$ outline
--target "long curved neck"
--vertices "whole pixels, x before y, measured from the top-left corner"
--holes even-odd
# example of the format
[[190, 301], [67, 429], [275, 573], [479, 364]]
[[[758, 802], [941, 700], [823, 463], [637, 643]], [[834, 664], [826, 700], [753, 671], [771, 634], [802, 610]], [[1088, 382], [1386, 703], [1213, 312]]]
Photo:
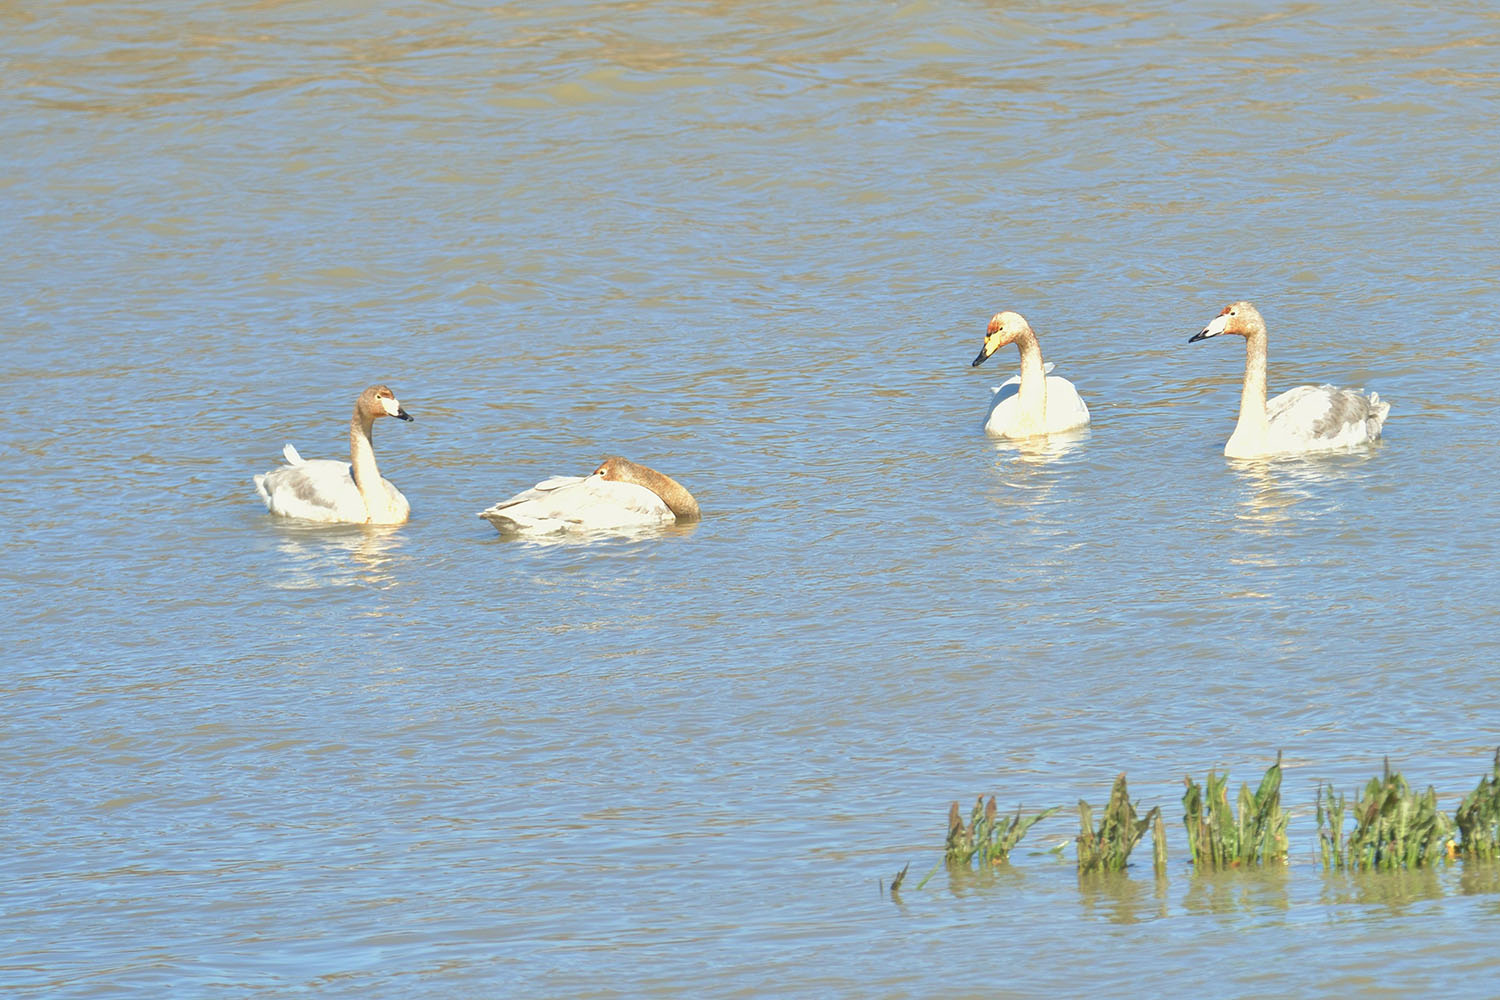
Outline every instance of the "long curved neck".
[[674, 514], [679, 522], [695, 521], [701, 518], [701, 512], [698, 503], [685, 487], [672, 478], [653, 469], [633, 463], [621, 463], [628, 471], [628, 479], [650, 490], [658, 496]]
[[1267, 335], [1263, 329], [1246, 335], [1246, 365], [1239, 416], [1235, 434], [1248, 433], [1265, 434], [1268, 430], [1268, 423], [1266, 406], [1267, 394], [1266, 370], [1267, 366]]
[[355, 481], [363, 499], [370, 521], [385, 513], [389, 504], [387, 495], [375, 458], [372, 435], [373, 417], [364, 413], [357, 407], [351, 420], [349, 435], [351, 463]]
[[1046, 379], [1042, 355], [1036, 335], [1028, 327], [1015, 341], [1020, 352], [1021, 370], [1018, 398], [1021, 412], [1020, 418], [1023, 424], [1034, 424], [1039, 427], [1045, 426], [1046, 408]]

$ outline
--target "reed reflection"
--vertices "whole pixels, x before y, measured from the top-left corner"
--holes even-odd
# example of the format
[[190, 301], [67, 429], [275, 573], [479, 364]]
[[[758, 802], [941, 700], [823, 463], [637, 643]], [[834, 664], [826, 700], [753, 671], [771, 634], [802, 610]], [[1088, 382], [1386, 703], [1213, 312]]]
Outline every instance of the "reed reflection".
[[1078, 884], [1082, 908], [1089, 916], [1102, 918], [1116, 924], [1132, 924], [1168, 916], [1168, 904], [1164, 893], [1159, 891], [1158, 880], [1132, 879], [1126, 872], [1105, 871], [1078, 874]]
[[1393, 913], [1405, 913], [1416, 903], [1443, 898], [1445, 892], [1437, 869], [1430, 866], [1416, 869], [1343, 871], [1326, 873], [1320, 900], [1324, 905], [1355, 904], [1379, 904]]
[[1242, 868], [1204, 868], [1192, 872], [1188, 890], [1181, 904], [1188, 913], [1221, 915], [1235, 913], [1253, 914], [1268, 911], [1284, 911], [1290, 908], [1288, 890], [1289, 868], [1280, 862], [1266, 865]]
[[1465, 859], [1458, 885], [1460, 893], [1466, 895], [1487, 895], [1500, 894], [1500, 861], [1473, 861]]
[[1009, 892], [1027, 889], [1028, 879], [1024, 873], [1009, 863], [985, 864], [974, 868], [956, 863], [946, 863], [948, 893], [958, 899], [971, 895], [982, 895], [999, 889]]

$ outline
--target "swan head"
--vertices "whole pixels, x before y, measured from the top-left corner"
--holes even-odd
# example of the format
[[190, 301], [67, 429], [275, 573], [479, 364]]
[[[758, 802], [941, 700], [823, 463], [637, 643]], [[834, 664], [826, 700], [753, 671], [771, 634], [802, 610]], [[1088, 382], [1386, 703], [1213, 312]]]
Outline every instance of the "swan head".
[[368, 387], [360, 396], [357, 407], [360, 413], [372, 417], [391, 416], [410, 423], [414, 419], [404, 410], [392, 391], [387, 385], [378, 384]]
[[1223, 334], [1233, 334], [1247, 337], [1257, 334], [1265, 335], [1266, 329], [1264, 321], [1257, 309], [1247, 301], [1238, 301], [1225, 307], [1218, 316], [1201, 331], [1189, 339], [1190, 343], [1207, 339]]
[[1023, 335], [1031, 332], [1029, 324], [1020, 314], [1010, 311], [1003, 311], [996, 314], [989, 322], [981, 350], [970, 366], [977, 367], [998, 350], [1014, 342]]

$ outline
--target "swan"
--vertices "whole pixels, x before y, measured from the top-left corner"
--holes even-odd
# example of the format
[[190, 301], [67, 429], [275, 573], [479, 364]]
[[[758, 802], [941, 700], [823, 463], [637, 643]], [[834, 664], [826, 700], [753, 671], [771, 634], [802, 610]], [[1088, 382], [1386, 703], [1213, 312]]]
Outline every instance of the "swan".
[[398, 524], [407, 520], [411, 508], [407, 500], [391, 482], [380, 477], [372, 442], [372, 424], [378, 417], [391, 416], [410, 423], [413, 419], [401, 406], [388, 386], [379, 383], [364, 390], [356, 401], [349, 428], [350, 462], [303, 459], [290, 443], [282, 449], [286, 464], [254, 478], [255, 487], [271, 514], [313, 521], [340, 523]]
[[1020, 352], [1021, 374], [994, 388], [985, 431], [995, 437], [1018, 438], [1069, 431], [1086, 426], [1091, 421], [1088, 408], [1071, 382], [1060, 376], [1048, 375], [1054, 365], [1044, 364], [1036, 334], [1021, 314], [1003, 310], [991, 319], [980, 351], [970, 367], [977, 367], [1002, 347], [1015, 342]]
[[651, 527], [699, 520], [701, 513], [698, 503], [683, 486], [665, 474], [615, 456], [605, 458], [591, 475], [585, 477], [565, 476], [548, 478], [530, 489], [478, 513], [504, 535], [545, 534], [572, 531], [603, 531]]
[[1375, 393], [1326, 385], [1301, 385], [1267, 401], [1267, 328], [1259, 311], [1246, 300], [1229, 305], [1201, 331], [1189, 339], [1190, 344], [1224, 334], [1240, 335], [1246, 339], [1246, 364], [1238, 422], [1223, 451], [1230, 458], [1254, 458], [1347, 449], [1378, 439], [1391, 405]]

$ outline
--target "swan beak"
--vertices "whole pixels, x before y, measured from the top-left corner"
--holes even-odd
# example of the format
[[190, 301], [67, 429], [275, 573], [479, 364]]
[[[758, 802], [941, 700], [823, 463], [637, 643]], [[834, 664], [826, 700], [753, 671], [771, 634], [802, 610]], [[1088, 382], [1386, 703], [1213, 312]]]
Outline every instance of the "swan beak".
[[971, 364], [971, 367], [977, 367], [983, 363], [987, 358], [993, 354], [995, 349], [990, 347], [987, 341]]
[[1210, 324], [1197, 334], [1193, 336], [1189, 339], [1189, 343], [1193, 343], [1216, 336], [1223, 333], [1227, 324], [1227, 319], [1223, 314], [1213, 320]]
[[408, 414], [395, 398], [388, 395], [379, 400], [386, 414], [411, 423], [414, 419]]

